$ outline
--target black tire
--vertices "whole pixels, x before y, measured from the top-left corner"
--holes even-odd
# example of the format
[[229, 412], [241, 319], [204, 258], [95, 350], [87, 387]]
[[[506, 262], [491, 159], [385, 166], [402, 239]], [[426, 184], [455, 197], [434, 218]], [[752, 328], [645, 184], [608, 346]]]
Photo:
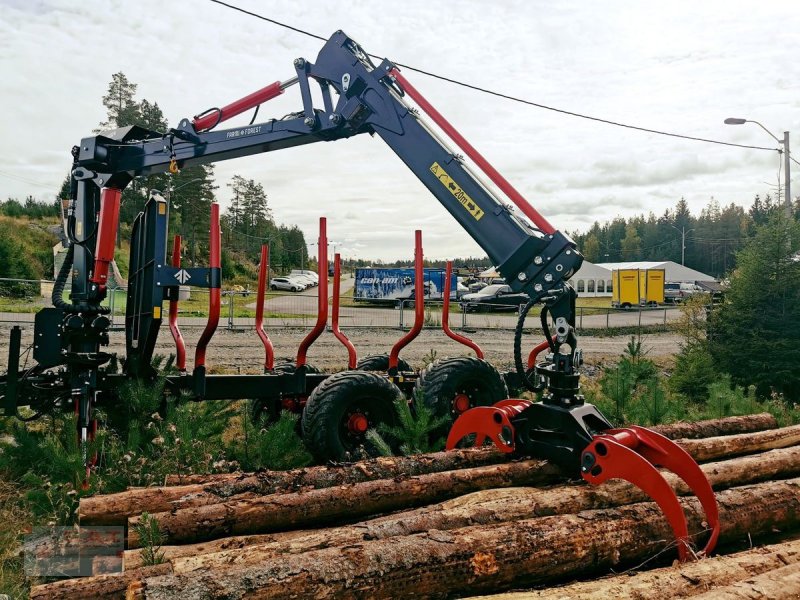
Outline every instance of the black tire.
[[[274, 423], [280, 418], [281, 408], [281, 398], [279, 393], [276, 394], [250, 400], [248, 408], [248, 414], [251, 421], [254, 426], [260, 428], [266, 427]], [[287, 361], [275, 365], [273, 369], [273, 373], [278, 374], [291, 374], [295, 372], [296, 366], [294, 362]], [[312, 365], [306, 364], [305, 367], [307, 373], [320, 373], [321, 371]]]
[[[380, 372], [387, 373], [389, 366], [389, 354], [382, 354], [380, 355], [373, 355], [367, 356], [359, 360], [356, 367], [356, 370], [373, 372]], [[409, 372], [413, 371], [412, 367], [406, 361], [399, 357], [398, 362], [398, 371], [403, 372]]]
[[276, 285], [274, 285], [274, 284], [270, 286], [271, 290], [276, 291], [278, 289]]
[[[378, 451], [366, 437], [365, 432], [383, 423], [390, 425], [396, 424], [395, 402], [405, 400], [399, 388], [384, 377], [376, 373], [361, 371], [343, 371], [330, 376], [313, 391], [305, 406], [302, 421], [302, 437], [307, 449], [318, 462], [352, 460], [379, 455]], [[366, 418], [367, 426], [364, 432], [354, 432], [349, 425], [352, 418], [362, 414]]]
[[465, 410], [459, 410], [456, 406], [457, 397], [465, 395], [468, 400], [468, 408], [490, 405], [508, 398], [507, 386], [502, 376], [494, 366], [484, 360], [473, 357], [457, 357], [437, 360], [422, 371], [415, 385], [413, 394], [414, 402], [418, 402], [420, 398], [426, 407], [433, 410], [434, 414], [438, 416], [448, 415], [453, 421]]

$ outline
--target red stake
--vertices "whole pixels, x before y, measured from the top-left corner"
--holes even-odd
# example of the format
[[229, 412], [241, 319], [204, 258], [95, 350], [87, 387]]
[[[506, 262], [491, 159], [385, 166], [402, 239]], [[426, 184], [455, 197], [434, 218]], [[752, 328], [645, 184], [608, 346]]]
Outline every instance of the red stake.
[[396, 67], [388, 74], [395, 78], [405, 93], [409, 95], [422, 109], [476, 164], [517, 206], [544, 234], [552, 234], [555, 229], [472, 145], [450, 124], [400, 72]]
[[447, 261], [446, 266], [445, 281], [443, 301], [442, 327], [445, 334], [452, 339], [474, 350], [478, 359], [483, 359], [484, 355], [478, 344], [466, 337], [458, 334], [452, 331], [449, 325], [449, 314], [452, 265], [452, 261]]
[[355, 347], [346, 335], [340, 331], [339, 324], [340, 290], [340, 256], [337, 252], [334, 257], [334, 272], [332, 316], [331, 317], [333, 334], [346, 348], [348, 352], [348, 369], [355, 369], [357, 364], [357, 355]]
[[[207, 323], [198, 343], [195, 355], [195, 368], [205, 365], [206, 351], [208, 344], [213, 336], [218, 325], [220, 313], [221, 293], [221, 280], [218, 285], [209, 289], [209, 315]], [[210, 268], [221, 269], [221, 237], [219, 217], [219, 204], [215, 202], [211, 205], [210, 240]]]
[[[527, 365], [528, 369], [532, 369], [536, 365], [536, 360], [539, 354], [550, 346], [549, 342], [546, 340], [533, 348], [530, 353], [528, 358]], [[557, 336], [553, 336], [552, 339], [553, 343], [555, 343]]]
[[319, 280], [318, 293], [318, 312], [316, 324], [312, 330], [302, 341], [299, 348], [296, 359], [296, 365], [298, 368], [306, 364], [307, 360], [307, 351], [313, 343], [321, 334], [324, 330], [327, 323], [328, 309], [328, 288], [326, 218], [321, 216], [320, 221], [320, 234], [318, 240], [318, 276]]
[[389, 374], [396, 374], [399, 358], [399, 354], [400, 350], [409, 344], [412, 340], [416, 338], [422, 329], [424, 318], [424, 280], [423, 261], [422, 234], [421, 230], [415, 230], [415, 319], [414, 324], [410, 331], [403, 337], [395, 343], [391, 350], [389, 357]]
[[257, 298], [256, 307], [255, 326], [256, 332], [264, 345], [265, 353], [265, 357], [264, 368], [265, 372], [272, 371], [274, 366], [274, 352], [272, 343], [265, 331], [263, 325], [265, 293], [269, 269], [269, 250], [268, 245], [264, 244], [261, 248], [261, 256], [259, 268]]
[[[186, 360], [185, 343], [177, 323], [178, 313], [178, 298], [169, 301], [169, 327], [176, 346], [176, 365], [181, 373], [185, 373], [186, 369], [185, 364]], [[172, 267], [181, 267], [181, 235], [176, 235], [173, 242], [172, 261]]]

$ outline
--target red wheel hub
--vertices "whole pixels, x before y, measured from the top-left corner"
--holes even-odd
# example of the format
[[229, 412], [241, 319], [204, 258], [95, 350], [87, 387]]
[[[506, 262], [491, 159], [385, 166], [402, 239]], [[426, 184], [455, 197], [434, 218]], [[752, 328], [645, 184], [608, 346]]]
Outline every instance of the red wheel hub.
[[453, 406], [456, 412], [461, 413], [467, 411], [470, 407], [470, 398], [466, 394], [460, 393], [455, 396], [453, 402]]
[[349, 418], [347, 424], [348, 430], [354, 433], [362, 434], [366, 432], [368, 428], [369, 424], [367, 417], [361, 413], [353, 413]]

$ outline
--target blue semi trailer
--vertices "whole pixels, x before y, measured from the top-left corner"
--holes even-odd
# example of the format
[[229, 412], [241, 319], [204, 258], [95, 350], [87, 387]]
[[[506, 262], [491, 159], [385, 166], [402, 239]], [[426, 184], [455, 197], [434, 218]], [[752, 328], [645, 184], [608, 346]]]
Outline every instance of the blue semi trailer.
[[[354, 300], [359, 301], [374, 301], [378, 302], [388, 300], [413, 299], [416, 282], [413, 268], [360, 268], [355, 271], [355, 279]], [[442, 300], [445, 283], [445, 271], [441, 269], [424, 269], [424, 295], [426, 299], [437, 300]], [[455, 298], [457, 286], [457, 277], [452, 274], [450, 284], [451, 298]]]

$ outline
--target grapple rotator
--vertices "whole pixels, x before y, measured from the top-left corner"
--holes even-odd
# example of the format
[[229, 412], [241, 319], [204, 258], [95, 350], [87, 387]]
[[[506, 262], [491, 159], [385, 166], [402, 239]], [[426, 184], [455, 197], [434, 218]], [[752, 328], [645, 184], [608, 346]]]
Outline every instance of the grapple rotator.
[[[540, 299], [543, 303], [541, 319], [546, 340], [531, 350], [526, 369], [517, 368], [525, 384], [530, 390], [541, 394], [541, 400], [507, 399], [490, 406], [475, 407], [463, 413], [454, 423], [447, 440], [447, 449], [453, 449], [466, 438], [476, 446], [484, 445], [488, 438], [500, 452], [546, 459], [564, 468], [566, 473], [579, 473], [591, 485], [598, 485], [610, 479], [623, 479], [638, 487], [659, 505], [674, 532], [680, 560], [708, 554], [715, 548], [720, 529], [717, 503], [709, 481], [694, 459], [675, 442], [647, 428], [636, 426], [616, 429], [595, 406], [585, 402], [580, 390], [578, 368], [582, 362], [574, 327], [574, 291], [566, 284], [560, 292]], [[668, 469], [680, 477], [699, 499], [705, 513], [710, 535], [702, 552], [693, 552], [686, 517], [674, 491], [658, 468]], [[514, 346], [519, 364], [521, 334], [526, 314], [534, 304], [533, 300], [521, 313]], [[555, 321], [556, 333], [550, 336], [548, 315]], [[537, 363], [537, 356], [546, 349], [550, 350], [545, 359]]]

